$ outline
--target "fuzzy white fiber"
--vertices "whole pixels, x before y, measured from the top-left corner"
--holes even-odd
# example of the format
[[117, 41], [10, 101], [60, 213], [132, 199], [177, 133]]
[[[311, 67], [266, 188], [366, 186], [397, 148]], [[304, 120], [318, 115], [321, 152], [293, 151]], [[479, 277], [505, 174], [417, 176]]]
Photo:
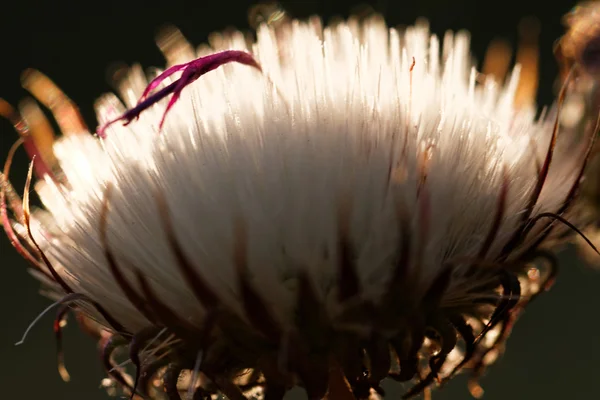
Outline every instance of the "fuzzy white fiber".
[[[171, 63], [225, 49], [250, 50], [264, 71], [232, 63], [207, 74], [185, 89], [160, 133], [157, 128], [167, 102], [159, 102], [127, 126], [112, 124], [104, 141], [90, 134], [65, 136], [55, 144], [55, 151], [70, 187], [60, 187], [49, 178], [36, 186], [46, 210], [34, 213], [34, 234], [51, 261], [70, 286], [95, 300], [132, 332], [149, 324], [124, 295], [109, 270], [100, 241], [100, 216], [107, 183], [112, 185], [108, 223], [109, 245], [133, 287], [138, 287], [132, 270], [139, 268], [166, 305], [197, 325], [205, 314], [176, 265], [158, 212], [157, 191], [165, 196], [176, 237], [197, 270], [231, 308], [243, 314], [233, 256], [235, 223], [241, 220], [245, 224], [251, 282], [283, 324], [292, 323], [298, 270], [307, 270], [331, 314], [337, 313], [337, 247], [340, 210], [350, 210], [350, 239], [354, 247], [364, 296], [377, 300], [386, 289], [403, 234], [412, 236], [411, 268], [421, 269], [412, 287], [425, 291], [449, 259], [477, 256], [497, 214], [503, 183], [508, 184], [508, 195], [501, 224], [486, 258], [494, 262], [517, 227], [538, 179], [538, 168], [545, 158], [553, 128], [554, 114], [537, 122], [534, 109], [516, 109], [513, 101], [519, 78], [518, 66], [504, 85], [482, 79], [474, 69], [469, 52], [468, 33], [447, 34], [441, 42], [423, 23], [399, 33], [377, 19], [361, 25], [354, 20], [324, 29], [316, 19], [277, 29], [261, 27], [251, 48], [241, 32], [212, 38], [212, 48], [202, 47], [196, 55], [183, 47], [170, 59]], [[557, 210], [564, 201], [583, 160], [576, 153], [582, 148], [560, 132], [550, 171], [534, 213]], [[96, 103], [99, 123], [111, 120], [136, 103], [148, 81], [138, 67], [121, 84], [121, 101], [114, 95], [106, 95]], [[460, 267], [454, 272], [447, 296], [457, 296], [468, 283]], [[410, 218], [408, 229], [399, 229], [398, 213]]]

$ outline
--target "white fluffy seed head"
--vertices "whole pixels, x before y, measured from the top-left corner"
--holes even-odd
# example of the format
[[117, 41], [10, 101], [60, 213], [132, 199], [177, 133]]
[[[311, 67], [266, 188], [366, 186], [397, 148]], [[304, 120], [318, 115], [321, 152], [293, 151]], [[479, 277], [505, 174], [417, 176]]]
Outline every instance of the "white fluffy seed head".
[[[471, 64], [468, 34], [446, 35], [442, 43], [422, 24], [398, 33], [377, 19], [362, 25], [352, 21], [323, 29], [317, 20], [276, 29], [260, 27], [256, 43], [249, 49], [242, 33], [213, 37], [212, 49], [202, 48], [197, 55], [181, 50], [171, 62], [223, 49], [251, 50], [265, 73], [233, 63], [207, 74], [183, 91], [181, 98], [169, 114], [162, 132], [157, 130], [166, 102], [158, 103], [129, 125], [112, 124], [104, 141], [85, 134], [65, 137], [55, 144], [55, 154], [70, 186], [59, 186], [49, 178], [36, 186], [47, 212], [35, 214], [34, 234], [57, 270], [73, 288], [97, 301], [131, 332], [149, 324], [122, 293], [108, 267], [100, 239], [100, 217], [106, 186], [112, 185], [107, 235], [110, 247], [131, 284], [137, 288], [133, 270], [140, 270], [166, 305], [197, 325], [204, 314], [177, 266], [158, 212], [157, 192], [164, 196], [177, 239], [199, 273], [231, 308], [243, 314], [233, 254], [236, 220], [245, 223], [250, 280], [283, 325], [291, 323], [299, 270], [307, 271], [330, 314], [338, 313], [337, 293], [339, 224], [345, 209], [348, 213], [349, 236], [357, 258], [357, 270], [365, 297], [379, 301], [390, 278], [403, 235], [411, 236], [411, 269], [418, 269], [413, 286], [424, 292], [448, 261], [477, 257], [497, 216], [503, 187], [509, 187], [501, 221], [486, 258], [493, 263], [521, 223], [521, 216], [538, 181], [540, 165], [544, 162], [553, 130], [553, 117], [536, 122], [534, 109], [514, 109], [513, 100], [519, 78], [518, 66], [503, 87], [487, 79], [484, 84]], [[571, 156], [581, 147], [560, 134], [549, 173], [533, 214], [555, 211], [562, 205], [581, 165], [581, 158]], [[148, 82], [138, 67], [121, 84], [122, 103], [111, 94], [96, 103], [99, 123], [111, 120], [135, 104]], [[460, 301], [464, 288], [473, 285], [458, 267], [452, 277], [446, 301]], [[399, 226], [399, 213], [410, 220], [405, 230]]]

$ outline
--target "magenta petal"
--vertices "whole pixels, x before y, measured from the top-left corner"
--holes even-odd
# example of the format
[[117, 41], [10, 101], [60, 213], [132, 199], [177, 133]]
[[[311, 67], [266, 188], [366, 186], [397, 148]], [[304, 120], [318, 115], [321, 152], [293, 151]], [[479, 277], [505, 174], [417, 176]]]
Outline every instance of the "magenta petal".
[[186, 68], [190, 63], [184, 63], [186, 64], [181, 64], [173, 66], [169, 68], [160, 74], [150, 82], [146, 89], [145, 89], [138, 102], [139, 103], [148, 96], [149, 93], [157, 87], [167, 78], [173, 74], [181, 70]]
[[[105, 130], [114, 123], [120, 121], [125, 121], [125, 126], [136, 118], [145, 110], [161, 100], [170, 94], [173, 94], [161, 119], [159, 126], [161, 130], [167, 114], [179, 98], [182, 90], [203, 75], [223, 65], [231, 62], [235, 62], [253, 67], [262, 72], [262, 69], [252, 55], [246, 52], [235, 50], [228, 50], [202, 57], [187, 63], [174, 66], [169, 68], [153, 80], [149, 84], [138, 101], [137, 105], [120, 116], [110, 121], [99, 128], [96, 134], [103, 139], [105, 136]], [[162, 89], [150, 95], [150, 93], [168, 77], [178, 71], [183, 71], [181, 77]]]

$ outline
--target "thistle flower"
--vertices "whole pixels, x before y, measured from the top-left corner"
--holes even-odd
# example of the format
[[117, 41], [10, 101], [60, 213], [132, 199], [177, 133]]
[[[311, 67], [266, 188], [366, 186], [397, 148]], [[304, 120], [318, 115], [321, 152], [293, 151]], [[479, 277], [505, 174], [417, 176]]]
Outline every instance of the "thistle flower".
[[[531, 97], [515, 104], [520, 82], [518, 65], [503, 84], [479, 75], [472, 66], [467, 33], [447, 34], [441, 43], [422, 22], [402, 32], [387, 27], [380, 17], [361, 22], [354, 19], [323, 29], [318, 19], [260, 26], [255, 44], [238, 32], [211, 37], [211, 48], [201, 47], [197, 53], [175, 32], [163, 43], [169, 68], [149, 82], [137, 66], [120, 81], [120, 97], [106, 95], [97, 102], [98, 136], [89, 133], [72, 103], [41, 72], [29, 71], [24, 85], [53, 111], [64, 135], [52, 144], [37, 106], [30, 102], [20, 113], [3, 104], [3, 113], [12, 119], [33, 162], [22, 201], [7, 180], [12, 152], [2, 177], [2, 219], [12, 243], [31, 263], [60, 307], [54, 324], [58, 340], [66, 312], [75, 311], [83, 327], [98, 339], [109, 382], [134, 397], [179, 399], [183, 395], [206, 398], [219, 393], [236, 400], [251, 396], [279, 399], [293, 386], [303, 386], [310, 399], [366, 399], [374, 392], [382, 394], [381, 380], [417, 381], [404, 397], [411, 397], [468, 369], [474, 396], [482, 393], [475, 381], [497, 357], [521, 309], [551, 284], [557, 269], [550, 247], [587, 222], [574, 202], [593, 143], [593, 125], [587, 120], [584, 140], [560, 126], [558, 116], [569, 85], [565, 84], [555, 107], [538, 119]], [[35, 188], [45, 208], [29, 213], [29, 186], [34, 170], [38, 178]], [[133, 369], [116, 360], [125, 351]], [[59, 347], [59, 369], [67, 379]]]

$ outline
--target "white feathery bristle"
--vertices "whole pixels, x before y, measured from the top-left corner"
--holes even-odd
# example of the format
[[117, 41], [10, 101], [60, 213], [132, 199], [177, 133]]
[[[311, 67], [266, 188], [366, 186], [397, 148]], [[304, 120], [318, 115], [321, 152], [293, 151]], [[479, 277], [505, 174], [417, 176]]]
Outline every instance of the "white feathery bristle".
[[[259, 28], [256, 45], [249, 49], [241, 32], [213, 40], [213, 50], [240, 49], [252, 52], [265, 73], [234, 63], [210, 72], [185, 89], [159, 134], [158, 125], [167, 101], [158, 103], [129, 125], [112, 124], [105, 140], [83, 135], [63, 137], [54, 148], [70, 187], [58, 187], [50, 178], [36, 187], [46, 208], [53, 217], [53, 225], [34, 232], [48, 256], [71, 286], [99, 302], [107, 311], [133, 331], [148, 324], [121, 291], [110, 273], [99, 238], [99, 227], [105, 187], [113, 185], [108, 220], [109, 245], [133, 287], [138, 287], [133, 270], [139, 268], [166, 305], [194, 323], [200, 323], [203, 312], [177, 267], [158, 213], [156, 191], [165, 195], [177, 238], [199, 273], [232, 309], [242, 311], [233, 256], [235, 220], [241, 219], [246, 225], [251, 281], [282, 322], [291, 323], [297, 272], [307, 270], [331, 313], [336, 311], [337, 247], [339, 210], [347, 204], [350, 211], [350, 238], [356, 252], [358, 272], [366, 296], [378, 300], [389, 280], [401, 235], [414, 235], [413, 247], [425, 236], [422, 261], [412, 266], [423, 270], [414, 286], [426, 289], [449, 259], [477, 256], [496, 214], [505, 170], [510, 184], [504, 218], [487, 257], [497, 257], [517, 226], [538, 178], [536, 162], [543, 161], [552, 132], [553, 120], [536, 121], [534, 110], [516, 110], [512, 103], [519, 77], [517, 67], [505, 86], [498, 86], [488, 80], [482, 85], [470, 61], [468, 34], [446, 35], [442, 46], [423, 24], [398, 32], [377, 19], [360, 27], [350, 22], [323, 29], [315, 20], [306, 23], [294, 22], [286, 29]], [[564, 201], [579, 162], [568, 156], [559, 137], [550, 173], [535, 212], [554, 210]], [[133, 106], [147, 82], [139, 67], [133, 69], [119, 91], [127, 106]], [[116, 96], [108, 95], [98, 101], [97, 111], [100, 124], [119, 116], [126, 108]], [[397, 216], [399, 206], [411, 220], [408, 232], [399, 230]], [[461, 271], [454, 273], [449, 292], [461, 285]], [[424, 173], [427, 177], [419, 197], [416, 193]]]

